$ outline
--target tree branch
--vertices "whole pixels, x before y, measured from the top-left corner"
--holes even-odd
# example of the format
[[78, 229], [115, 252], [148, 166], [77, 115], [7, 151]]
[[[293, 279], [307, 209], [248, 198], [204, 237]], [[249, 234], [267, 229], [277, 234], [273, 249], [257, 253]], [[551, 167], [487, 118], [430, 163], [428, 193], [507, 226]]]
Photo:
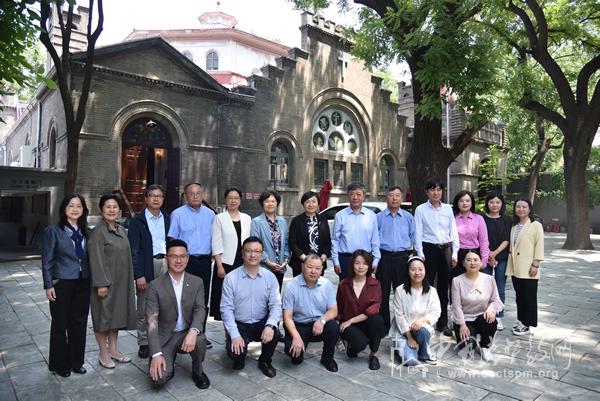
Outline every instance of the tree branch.
[[542, 9], [537, 1], [531, 0], [525, 0], [525, 2], [528, 6], [532, 12], [535, 18], [537, 23], [538, 41], [538, 46], [545, 49], [548, 47], [548, 27], [546, 18]]
[[545, 119], [553, 123], [562, 131], [565, 136], [567, 135], [567, 120], [563, 116], [556, 112], [550, 109], [538, 102], [534, 100], [528, 99], [523, 99], [520, 103], [521, 107], [525, 109], [533, 112]]
[[594, 73], [600, 69], [600, 54], [598, 54], [584, 65], [579, 74], [577, 79], [576, 94], [577, 104], [581, 106], [587, 105], [588, 101], [588, 93], [589, 79]]
[[465, 149], [472, 141], [475, 134], [487, 124], [487, 121], [479, 123], [477, 127], [468, 127], [464, 129], [461, 133], [455, 140], [452, 145], [448, 150], [448, 151], [452, 158], [452, 160], [456, 159]]
[[512, 0], [510, 0], [507, 9], [512, 12], [520, 18], [524, 25], [525, 29], [525, 33], [532, 49], [536, 47], [538, 41], [534, 26], [531, 20], [525, 11], [519, 7], [514, 4]]

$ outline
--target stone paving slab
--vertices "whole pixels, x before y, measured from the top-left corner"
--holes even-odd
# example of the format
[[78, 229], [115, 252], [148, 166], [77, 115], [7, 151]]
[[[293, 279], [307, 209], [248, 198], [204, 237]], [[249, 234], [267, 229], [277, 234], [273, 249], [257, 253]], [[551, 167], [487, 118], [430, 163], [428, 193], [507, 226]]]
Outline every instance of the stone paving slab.
[[[148, 360], [138, 359], [135, 332], [124, 331], [119, 333], [119, 348], [132, 359], [132, 364], [120, 364], [112, 371], [98, 365], [98, 350], [89, 319], [85, 360], [86, 374], [63, 378], [48, 371], [47, 364], [50, 318], [47, 301], [43, 292], [39, 260], [23, 260], [0, 263], [0, 401], [50, 400], [81, 401], [124, 400], [266, 400], [270, 401], [289, 400], [413, 400], [417, 401], [464, 400], [506, 401], [511, 400], [600, 400], [600, 251], [573, 252], [560, 249], [565, 235], [549, 234], [546, 238], [546, 255], [539, 290], [539, 326], [531, 337], [517, 338], [509, 333], [516, 320], [514, 293], [510, 279], [507, 283], [505, 330], [497, 334], [494, 346], [495, 360], [491, 363], [483, 362], [475, 352], [469, 360], [455, 354], [453, 340], [439, 335], [432, 337], [432, 347], [438, 355], [439, 366], [400, 367], [390, 359], [391, 339], [382, 340], [380, 358], [382, 369], [369, 372], [366, 352], [349, 361], [343, 352], [335, 351], [340, 372], [328, 373], [319, 363], [321, 344], [310, 344], [301, 366], [292, 365], [279, 343], [273, 359], [278, 375], [272, 379], [266, 378], [256, 367], [261, 344], [250, 344], [245, 370], [233, 371], [224, 349], [224, 333], [222, 323], [208, 319], [207, 335], [215, 347], [208, 351], [203, 367], [211, 380], [211, 387], [200, 392], [191, 381], [191, 359], [183, 354], [177, 359], [174, 378], [162, 388], [156, 388], [147, 377]], [[329, 268], [325, 275], [337, 285], [337, 279]], [[600, 236], [593, 236], [594, 245], [600, 250]]]

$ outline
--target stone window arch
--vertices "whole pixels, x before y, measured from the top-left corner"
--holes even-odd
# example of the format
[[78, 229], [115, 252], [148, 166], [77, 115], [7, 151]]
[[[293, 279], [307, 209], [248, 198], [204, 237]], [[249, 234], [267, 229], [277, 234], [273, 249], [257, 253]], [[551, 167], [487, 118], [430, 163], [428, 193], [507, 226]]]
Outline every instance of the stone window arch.
[[216, 51], [210, 51], [207, 53], [206, 60], [206, 70], [209, 71], [215, 71], [219, 69], [219, 57]]
[[48, 138], [48, 154], [49, 168], [56, 168], [56, 144], [57, 140], [56, 135], [56, 131], [55, 127], [52, 127], [51, 131]]
[[357, 126], [353, 119], [343, 110], [338, 108], [329, 108], [317, 114], [313, 124], [312, 134], [313, 150], [320, 151], [324, 151], [351, 156], [357, 156], [360, 152], [360, 143]]
[[390, 155], [385, 155], [381, 157], [379, 164], [379, 190], [384, 191], [393, 186], [395, 182], [394, 177], [395, 163], [393, 159]]
[[291, 148], [292, 149], [291, 145], [281, 139], [277, 139], [272, 143], [270, 151], [270, 171], [269, 178], [277, 184], [290, 185], [290, 178], [292, 174], [293, 160]]

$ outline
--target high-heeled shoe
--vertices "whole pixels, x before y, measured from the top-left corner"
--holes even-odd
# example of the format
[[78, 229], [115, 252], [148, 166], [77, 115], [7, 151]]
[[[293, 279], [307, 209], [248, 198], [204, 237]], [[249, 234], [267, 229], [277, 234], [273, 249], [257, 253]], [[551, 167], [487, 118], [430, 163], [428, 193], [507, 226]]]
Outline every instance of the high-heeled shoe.
[[103, 361], [102, 360], [100, 356], [98, 360], [98, 361], [101, 366], [107, 369], [113, 369], [116, 367], [115, 363], [111, 360], [107, 363]]
[[110, 354], [109, 355], [112, 360], [116, 361], [120, 363], [127, 363], [131, 362], [131, 359], [128, 357], [124, 355], [123, 355], [120, 357]]

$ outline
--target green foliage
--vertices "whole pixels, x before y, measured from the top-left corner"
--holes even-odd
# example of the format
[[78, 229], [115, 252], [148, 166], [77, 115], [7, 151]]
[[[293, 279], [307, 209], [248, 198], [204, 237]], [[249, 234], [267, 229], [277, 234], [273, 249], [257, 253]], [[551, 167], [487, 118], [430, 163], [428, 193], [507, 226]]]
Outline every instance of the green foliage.
[[382, 84], [382, 88], [387, 90], [391, 92], [390, 99], [393, 102], [398, 103], [398, 83], [392, 71], [387, 69], [381, 70], [375, 71], [373, 75], [383, 79]]
[[504, 164], [505, 158], [505, 153], [500, 147], [495, 144], [488, 147], [488, 151], [484, 159], [479, 166], [480, 179], [477, 185], [478, 193], [478, 207], [482, 209], [485, 196], [490, 192], [501, 189], [505, 185], [509, 184], [515, 177], [507, 172]]

